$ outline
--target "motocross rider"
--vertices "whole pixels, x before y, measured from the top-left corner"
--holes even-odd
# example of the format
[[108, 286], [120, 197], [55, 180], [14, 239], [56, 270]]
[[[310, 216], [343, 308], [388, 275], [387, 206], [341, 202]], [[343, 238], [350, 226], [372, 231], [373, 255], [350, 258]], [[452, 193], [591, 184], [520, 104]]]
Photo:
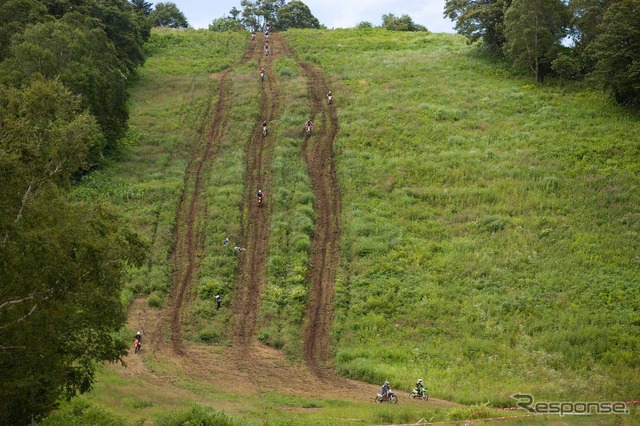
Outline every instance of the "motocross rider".
[[417, 383], [416, 384], [416, 390], [419, 396], [420, 394], [420, 396], [424, 395], [425, 391], [425, 387], [424, 387], [422, 379], [418, 379]]
[[385, 381], [382, 387], [381, 392], [383, 398], [387, 398], [388, 395], [387, 395], [390, 388], [390, 384], [389, 381]]

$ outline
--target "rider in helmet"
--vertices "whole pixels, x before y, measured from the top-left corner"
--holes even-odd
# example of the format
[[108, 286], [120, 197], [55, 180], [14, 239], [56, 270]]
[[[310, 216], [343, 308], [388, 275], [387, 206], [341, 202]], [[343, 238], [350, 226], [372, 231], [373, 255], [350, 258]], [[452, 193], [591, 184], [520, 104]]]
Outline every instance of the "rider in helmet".
[[390, 385], [389, 381], [385, 381], [382, 387], [381, 392], [383, 398], [386, 398], [389, 390], [390, 389]]
[[134, 337], [133, 341], [135, 342], [137, 341], [138, 346], [141, 347], [141, 342], [142, 338], [141, 331], [138, 331]]
[[266, 134], [267, 128], [267, 122], [265, 119], [262, 124], [263, 132], [263, 134]]
[[332, 96], [332, 91], [329, 91], [327, 95], [328, 102], [330, 103], [332, 102], [333, 94]]
[[419, 378], [416, 384], [416, 389], [417, 393], [421, 396], [424, 395], [425, 391], [425, 388], [423, 384], [423, 380]]
[[264, 81], [265, 71], [263, 67], [261, 67], [260, 72], [261, 81]]
[[313, 127], [313, 123], [311, 119], [309, 119], [306, 123], [306, 127], [307, 131], [310, 131]]
[[260, 190], [262, 189], [258, 189], [257, 194], [256, 194], [258, 199], [261, 200], [263, 199], [264, 195], [264, 193]]

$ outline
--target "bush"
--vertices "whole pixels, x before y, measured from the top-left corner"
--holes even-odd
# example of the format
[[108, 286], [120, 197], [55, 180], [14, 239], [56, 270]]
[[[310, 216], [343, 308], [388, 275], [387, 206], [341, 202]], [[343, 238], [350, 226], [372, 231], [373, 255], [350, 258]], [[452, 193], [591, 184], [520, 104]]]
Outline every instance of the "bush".
[[147, 302], [150, 307], [155, 308], [160, 308], [164, 307], [165, 303], [164, 298], [159, 295], [155, 292], [152, 292], [147, 298]]
[[222, 412], [209, 407], [195, 406], [191, 410], [162, 416], [158, 419], [157, 424], [160, 426], [185, 426], [189, 425], [198, 426], [232, 426], [246, 424], [246, 422], [241, 422]]

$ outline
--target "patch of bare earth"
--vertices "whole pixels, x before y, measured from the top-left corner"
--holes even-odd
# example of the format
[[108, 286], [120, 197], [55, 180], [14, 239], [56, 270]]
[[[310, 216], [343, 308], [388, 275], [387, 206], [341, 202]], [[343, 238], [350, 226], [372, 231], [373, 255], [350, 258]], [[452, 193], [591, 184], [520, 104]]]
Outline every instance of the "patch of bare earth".
[[[312, 247], [310, 272], [311, 296], [306, 315], [304, 335], [304, 362], [291, 362], [280, 352], [259, 343], [256, 338], [257, 316], [261, 294], [265, 284], [271, 209], [269, 195], [272, 191], [271, 165], [275, 146], [273, 125], [280, 111], [278, 83], [272, 62], [281, 55], [291, 55], [279, 34], [272, 34], [269, 57], [264, 54], [264, 37], [260, 36], [250, 44], [245, 61], [254, 61], [267, 72], [261, 87], [261, 119], [256, 125], [245, 150], [245, 189], [240, 244], [248, 250], [239, 254], [238, 274], [233, 297], [233, 338], [231, 347], [185, 344], [182, 337], [185, 307], [192, 296], [192, 286], [197, 280], [199, 261], [203, 254], [207, 214], [206, 189], [208, 175], [224, 132], [225, 110], [231, 106], [226, 73], [221, 74], [216, 104], [210, 101], [199, 137], [194, 145], [186, 171], [184, 189], [176, 215], [173, 282], [169, 306], [162, 310], [149, 309], [142, 299], [134, 301], [129, 310], [129, 327], [142, 330], [145, 337], [142, 353], [128, 356], [126, 368], [114, 366], [123, 376], [135, 376], [178, 395], [191, 395], [191, 399], [206, 402], [183, 385], [185, 378], [212, 388], [238, 394], [270, 392], [303, 397], [319, 397], [318, 389], [331, 389], [331, 397], [355, 401], [372, 401], [379, 390], [378, 386], [338, 377], [332, 368], [330, 332], [340, 233], [340, 200], [333, 156], [333, 144], [338, 128], [335, 106], [327, 106], [324, 96], [329, 88], [320, 71], [307, 64], [301, 64], [308, 78], [312, 112], [320, 124], [313, 135], [304, 139], [303, 153], [309, 170], [316, 202], [317, 224]], [[259, 187], [266, 193], [265, 203], [259, 208], [255, 194]], [[269, 136], [263, 137], [261, 121], [266, 119], [271, 127]], [[445, 401], [430, 400], [428, 405], [439, 406], [456, 405]], [[155, 361], [147, 365], [143, 362], [148, 357]], [[223, 401], [215, 404], [225, 410]]]

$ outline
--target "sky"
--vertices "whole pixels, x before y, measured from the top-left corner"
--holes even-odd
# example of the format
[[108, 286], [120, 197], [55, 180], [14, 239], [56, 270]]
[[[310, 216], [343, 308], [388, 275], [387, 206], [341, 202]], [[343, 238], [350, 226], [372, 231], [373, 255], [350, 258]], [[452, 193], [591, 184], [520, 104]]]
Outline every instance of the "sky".
[[[450, 20], [443, 18], [443, 13], [445, 0], [301, 0], [308, 6], [315, 17], [328, 28], [350, 28], [363, 21], [368, 21], [375, 25], [381, 24], [383, 14], [391, 13], [397, 16], [408, 14], [415, 23], [423, 25], [432, 32], [454, 32], [453, 24]], [[185, 15], [190, 25], [195, 28], [206, 28], [214, 19], [227, 15], [234, 6], [240, 10], [240, 0], [162, 0], [174, 2]]]

